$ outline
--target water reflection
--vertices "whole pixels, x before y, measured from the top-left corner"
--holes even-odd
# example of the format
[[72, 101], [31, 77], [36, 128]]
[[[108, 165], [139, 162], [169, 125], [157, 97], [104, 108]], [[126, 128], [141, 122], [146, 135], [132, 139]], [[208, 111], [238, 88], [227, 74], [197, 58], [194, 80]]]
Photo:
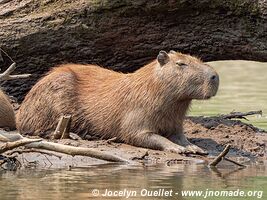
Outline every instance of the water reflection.
[[[0, 172], [0, 177], [1, 199], [96, 199], [92, 194], [92, 190], [97, 189], [100, 195], [105, 193], [106, 189], [110, 191], [126, 190], [131, 191], [137, 191], [137, 196], [130, 199], [183, 199], [179, 194], [171, 197], [141, 197], [139, 193], [143, 189], [153, 191], [163, 189], [167, 191], [172, 190], [176, 192], [183, 190], [198, 190], [225, 189], [264, 190], [267, 192], [267, 178], [266, 180], [267, 171], [265, 165], [251, 166], [242, 170], [238, 170], [233, 166], [224, 165], [220, 167], [220, 171], [214, 172], [204, 165], [198, 165], [148, 166], [136, 166], [114, 165], [106, 165], [94, 166], [87, 168], [82, 168], [74, 169], [70, 171], [66, 170], [25, 171], [21, 170], [16, 172]], [[100, 196], [97, 199], [121, 199], [117, 197], [107, 197]]]

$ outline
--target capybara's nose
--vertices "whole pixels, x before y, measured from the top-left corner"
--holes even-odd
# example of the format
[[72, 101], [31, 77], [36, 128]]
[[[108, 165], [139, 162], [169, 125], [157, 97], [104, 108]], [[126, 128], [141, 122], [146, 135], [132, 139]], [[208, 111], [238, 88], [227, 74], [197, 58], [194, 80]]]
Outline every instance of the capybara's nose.
[[210, 80], [213, 81], [218, 81], [219, 79], [219, 77], [217, 73], [213, 73], [212, 75], [211, 73]]

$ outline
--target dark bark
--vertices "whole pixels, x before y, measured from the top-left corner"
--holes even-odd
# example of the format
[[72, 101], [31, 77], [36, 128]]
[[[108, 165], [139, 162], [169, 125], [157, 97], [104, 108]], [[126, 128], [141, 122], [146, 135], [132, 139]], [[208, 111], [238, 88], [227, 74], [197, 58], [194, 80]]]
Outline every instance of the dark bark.
[[[153, 0], [149, 1], [141, 0], [132, 1], [128, 0], [116, 0], [112, 1], [96, 0], [78, 0], [74, 1], [68, 0], [45, 0], [41, 1], [31, 0], [0, 0], [0, 35], [1, 47], [17, 62], [18, 68], [16, 73], [33, 73], [32, 77], [26, 80], [10, 81], [4, 84], [9, 93], [21, 99], [35, 81], [51, 67], [58, 64], [67, 62], [96, 64], [124, 72], [133, 71], [155, 58], [159, 50], [175, 50], [195, 55], [207, 61], [230, 59], [239, 59], [263, 61], [267, 61], [267, 0], [171, 0], [167, 1], [159, 0]], [[5, 61], [0, 65], [7, 66], [11, 65], [6, 57], [2, 55]]]

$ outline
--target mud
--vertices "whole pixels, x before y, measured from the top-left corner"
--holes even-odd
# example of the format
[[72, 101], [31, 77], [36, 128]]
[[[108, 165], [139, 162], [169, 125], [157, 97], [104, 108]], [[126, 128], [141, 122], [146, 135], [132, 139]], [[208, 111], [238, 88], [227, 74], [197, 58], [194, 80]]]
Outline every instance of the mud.
[[[227, 144], [231, 144], [231, 149], [228, 155], [229, 156], [242, 162], [245, 161], [262, 161], [266, 160], [266, 156], [267, 132], [259, 129], [249, 124], [244, 123], [238, 120], [230, 120], [217, 117], [188, 117], [185, 121], [184, 126], [186, 134], [190, 141], [208, 151], [209, 155], [204, 157], [199, 155], [181, 155], [148, 149], [135, 147], [128, 145], [99, 139], [87, 140], [82, 140], [74, 134], [70, 134], [74, 139], [66, 139], [54, 141], [55, 142], [76, 146], [89, 147], [102, 151], [111, 153], [132, 161], [130, 164], [146, 164], [165, 163], [168, 165], [174, 163], [195, 163], [193, 164], [207, 163], [213, 159], [213, 157], [219, 154]], [[70, 156], [58, 153], [54, 154], [60, 156], [51, 156], [39, 153], [27, 153], [19, 154], [15, 153], [18, 159], [21, 163], [23, 167], [52, 168], [58, 168], [85, 167], [91, 165], [106, 163], [103, 161], [95, 159], [81, 156]]]
[[212, 155], [217, 154], [222, 151], [225, 145], [230, 144], [232, 147], [230, 153], [235, 156], [244, 156], [252, 158], [261, 157], [266, 157], [266, 153], [267, 135], [265, 131], [257, 128], [250, 124], [244, 123], [238, 120], [232, 120], [224, 119], [220, 117], [189, 117], [185, 122], [184, 126], [187, 137], [190, 138], [190, 141], [199, 146], [205, 149]]

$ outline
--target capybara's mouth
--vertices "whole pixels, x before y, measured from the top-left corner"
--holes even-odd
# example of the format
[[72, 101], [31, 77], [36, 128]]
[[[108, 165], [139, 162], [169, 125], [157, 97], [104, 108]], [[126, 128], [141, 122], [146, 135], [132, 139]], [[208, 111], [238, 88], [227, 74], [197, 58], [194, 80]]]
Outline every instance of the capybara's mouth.
[[208, 100], [215, 96], [217, 93], [217, 89], [214, 90], [210, 93], [204, 95], [203, 100]]
[[211, 99], [212, 96], [208, 96], [204, 99]]
[[207, 100], [211, 99], [212, 95], [207, 95], [209, 96], [204, 96], [202, 100]]

